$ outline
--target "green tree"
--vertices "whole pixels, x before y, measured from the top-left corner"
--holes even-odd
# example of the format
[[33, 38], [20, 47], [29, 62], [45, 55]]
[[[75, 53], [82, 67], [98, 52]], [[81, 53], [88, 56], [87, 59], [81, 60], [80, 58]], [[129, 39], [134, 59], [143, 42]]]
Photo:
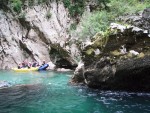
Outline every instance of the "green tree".
[[71, 17], [75, 17], [80, 16], [83, 14], [85, 6], [85, 0], [71, 0], [73, 1], [69, 0], [63, 0], [64, 5], [67, 9], [68, 7], [69, 13], [71, 16]]
[[18, 13], [20, 13], [21, 12], [22, 2], [21, 0], [11, 0], [11, 5], [14, 11]]

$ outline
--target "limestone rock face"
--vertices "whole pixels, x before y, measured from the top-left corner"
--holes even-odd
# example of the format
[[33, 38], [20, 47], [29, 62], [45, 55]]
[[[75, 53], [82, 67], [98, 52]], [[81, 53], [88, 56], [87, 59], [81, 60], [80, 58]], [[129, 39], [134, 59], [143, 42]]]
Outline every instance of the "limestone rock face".
[[[3, 2], [3, 7], [0, 8], [0, 68], [3, 69], [9, 69], [16, 66], [19, 63], [26, 59], [29, 61], [36, 60], [40, 63], [44, 60], [47, 62], [51, 62], [51, 55], [49, 54], [53, 47], [54, 48], [60, 53], [62, 51], [59, 51], [60, 47], [63, 51], [68, 51], [68, 55], [67, 58], [63, 56], [62, 55], [60, 59], [56, 59], [58, 58], [54, 56], [53, 64], [54, 63], [58, 62], [56, 61], [62, 59], [64, 59], [69, 62], [68, 66], [69, 65], [76, 64], [75, 60], [74, 59], [75, 54], [71, 53], [70, 46], [68, 49], [67, 47], [67, 43], [70, 37], [69, 36], [67, 32], [70, 25], [70, 19], [68, 15], [68, 12], [64, 7], [63, 3], [54, 1], [48, 4], [43, 4], [30, 7], [27, 6], [22, 12], [24, 16], [14, 14], [4, 1]], [[70, 64], [71, 61], [72, 64]]]

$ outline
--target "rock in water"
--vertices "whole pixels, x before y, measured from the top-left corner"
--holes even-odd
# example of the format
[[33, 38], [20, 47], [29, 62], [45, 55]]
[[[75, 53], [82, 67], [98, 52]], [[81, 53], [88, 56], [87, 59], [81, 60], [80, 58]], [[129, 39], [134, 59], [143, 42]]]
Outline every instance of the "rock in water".
[[[107, 38], [108, 38], [106, 41], [101, 39], [105, 39], [100, 36], [101, 35], [97, 35], [97, 39], [100, 39], [92, 42], [91, 41], [91, 45], [85, 47], [83, 51], [82, 52], [82, 60], [84, 64], [84, 71], [81, 67], [80, 69], [76, 68], [72, 81], [78, 83], [78, 82], [85, 83], [87, 86], [104, 90], [116, 90], [137, 91], [143, 91], [150, 92], [150, 40], [148, 31], [150, 27], [150, 19], [148, 15], [150, 15], [150, 13], [149, 9], [145, 9], [142, 17], [136, 18], [136, 20], [139, 19], [137, 24], [134, 20], [134, 27], [133, 24], [128, 26], [121, 25], [114, 23], [110, 25], [112, 32]], [[95, 48], [99, 48], [101, 52], [99, 55], [94, 53]], [[143, 22], [147, 22], [146, 26]], [[140, 24], [142, 24], [141, 28]], [[121, 49], [119, 48], [122, 47]]]

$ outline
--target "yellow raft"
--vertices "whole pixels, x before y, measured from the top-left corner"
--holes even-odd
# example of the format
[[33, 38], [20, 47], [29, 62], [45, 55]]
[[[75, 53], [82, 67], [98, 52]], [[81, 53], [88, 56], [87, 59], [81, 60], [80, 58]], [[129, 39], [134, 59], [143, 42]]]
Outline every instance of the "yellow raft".
[[22, 68], [20, 69], [16, 68], [12, 68], [13, 71], [18, 72], [25, 72], [34, 71], [38, 71], [38, 67], [32, 67], [30, 68]]

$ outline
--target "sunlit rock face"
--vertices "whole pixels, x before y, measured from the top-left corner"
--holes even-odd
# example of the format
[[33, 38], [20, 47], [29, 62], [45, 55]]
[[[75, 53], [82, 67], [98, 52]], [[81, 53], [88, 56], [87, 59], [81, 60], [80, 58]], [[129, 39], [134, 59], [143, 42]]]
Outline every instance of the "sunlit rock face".
[[[9, 69], [13, 67], [16, 67], [18, 63], [19, 63], [26, 59], [29, 61], [36, 60], [40, 63], [44, 60], [48, 62], [52, 61], [55, 64], [58, 60], [63, 59], [67, 61], [73, 63], [68, 65], [70, 66], [75, 65], [74, 57], [77, 53], [71, 53], [73, 52], [70, 47], [72, 45], [67, 45], [70, 37], [68, 34], [68, 30], [70, 26], [70, 20], [68, 12], [64, 7], [63, 3], [54, 1], [47, 4], [36, 5], [31, 7], [27, 6], [23, 8], [25, 9], [19, 14], [15, 14], [8, 5], [5, 1], [2, 1], [3, 7], [0, 8], [0, 68], [3, 69]], [[56, 49], [59, 54], [62, 54], [60, 50], [67, 51], [65, 54], [67, 54], [67, 59], [66, 56], [61, 55], [61, 58], [58, 59], [56, 54], [53, 59], [51, 59], [51, 55], [49, 54], [52, 48]]]

